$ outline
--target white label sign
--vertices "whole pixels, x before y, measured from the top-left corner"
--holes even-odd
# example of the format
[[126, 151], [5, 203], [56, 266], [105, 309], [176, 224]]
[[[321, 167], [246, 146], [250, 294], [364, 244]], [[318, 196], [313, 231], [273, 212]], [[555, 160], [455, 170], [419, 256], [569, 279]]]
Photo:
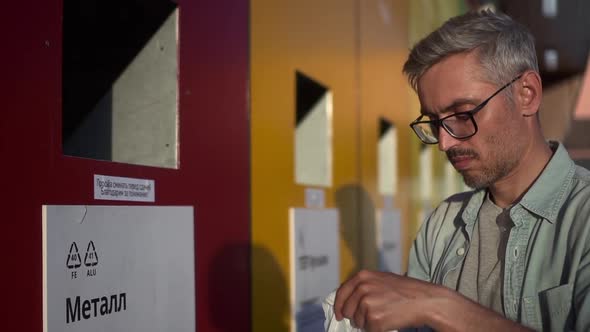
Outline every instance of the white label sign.
[[310, 188], [306, 188], [305, 191], [305, 203], [307, 208], [324, 208], [325, 206], [325, 193], [323, 189]]
[[133, 201], [146, 202], [155, 202], [155, 184], [154, 180], [130, 178], [124, 177], [109, 176], [94, 174], [94, 199], [99, 200]]
[[379, 234], [378, 241], [380, 261], [380, 270], [401, 274], [401, 261], [402, 257], [401, 252], [401, 218], [399, 210], [393, 209], [385, 209], [379, 211]]
[[43, 206], [43, 311], [45, 332], [82, 331], [195, 331], [195, 293], [193, 207], [122, 206]]
[[337, 209], [315, 209], [293, 208], [290, 211], [291, 279], [294, 284], [291, 288], [293, 305], [292, 319], [292, 331], [323, 331], [324, 314], [321, 305], [322, 299], [339, 286], [339, 234], [338, 213]]

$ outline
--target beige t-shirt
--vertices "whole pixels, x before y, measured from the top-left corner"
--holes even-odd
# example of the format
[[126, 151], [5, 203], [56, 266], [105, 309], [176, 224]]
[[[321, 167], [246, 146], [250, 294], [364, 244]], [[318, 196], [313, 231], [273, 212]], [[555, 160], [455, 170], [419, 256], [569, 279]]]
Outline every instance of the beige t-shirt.
[[479, 212], [478, 219], [475, 223], [470, 245], [465, 258], [462, 268], [449, 272], [445, 280], [445, 285], [456, 288], [460, 293], [478, 303], [504, 315], [503, 300], [503, 274], [506, 246], [510, 230], [513, 225], [509, 212], [509, 208], [503, 209], [495, 205], [491, 200], [488, 194]]

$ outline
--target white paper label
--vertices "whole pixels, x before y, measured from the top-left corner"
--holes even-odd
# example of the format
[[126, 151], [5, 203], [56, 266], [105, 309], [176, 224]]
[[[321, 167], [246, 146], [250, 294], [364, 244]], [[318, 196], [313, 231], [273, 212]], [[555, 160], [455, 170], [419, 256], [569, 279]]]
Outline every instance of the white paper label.
[[307, 208], [324, 208], [325, 206], [325, 193], [323, 189], [310, 188], [306, 188], [305, 191], [305, 203]]
[[99, 200], [133, 201], [146, 202], [155, 202], [155, 184], [154, 180], [132, 178], [111, 176], [100, 175], [94, 174], [94, 199]]
[[195, 331], [195, 292], [193, 207], [122, 206], [43, 206], [43, 312], [45, 332], [81, 331]]
[[379, 236], [378, 240], [380, 261], [380, 270], [401, 274], [401, 261], [402, 257], [401, 252], [401, 216], [399, 210], [390, 209], [379, 210], [379, 221], [380, 225], [379, 230]]
[[290, 210], [291, 218], [290, 222], [291, 262], [291, 279], [295, 286], [291, 288], [293, 302], [292, 323], [292, 331], [323, 331], [324, 314], [321, 304], [322, 300], [339, 286], [339, 234], [338, 213], [337, 209], [314, 209], [294, 208]]

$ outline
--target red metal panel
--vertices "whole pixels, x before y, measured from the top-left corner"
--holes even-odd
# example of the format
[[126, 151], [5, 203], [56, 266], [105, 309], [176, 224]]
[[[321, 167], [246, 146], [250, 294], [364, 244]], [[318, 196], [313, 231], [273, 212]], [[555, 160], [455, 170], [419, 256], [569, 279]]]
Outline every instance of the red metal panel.
[[154, 179], [156, 183], [156, 205], [195, 205], [196, 295], [197, 331], [250, 331], [249, 192], [248, 51], [248, 2], [239, 0], [180, 1], [179, 95], [180, 141], [180, 169], [174, 170], [123, 164], [63, 156], [61, 150], [61, 39], [62, 0], [36, 1], [6, 2], [0, 26], [5, 37], [2, 55], [2, 118], [0, 122], [0, 146], [3, 195], [1, 201], [3, 265], [2, 274], [3, 316], [2, 330], [42, 331], [42, 255], [41, 210], [42, 204], [118, 204], [122, 203], [93, 200], [92, 174], [97, 174]]

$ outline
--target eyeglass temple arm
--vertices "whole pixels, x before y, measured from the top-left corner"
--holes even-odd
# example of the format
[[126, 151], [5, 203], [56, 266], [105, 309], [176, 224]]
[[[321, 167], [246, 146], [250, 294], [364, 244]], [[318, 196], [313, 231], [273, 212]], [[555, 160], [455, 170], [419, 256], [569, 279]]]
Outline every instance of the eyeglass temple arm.
[[473, 115], [480, 111], [491, 99], [501, 92], [506, 88], [522, 77], [522, 74], [516, 77], [512, 80], [500, 88], [493, 94], [485, 100], [474, 110], [470, 113]]

